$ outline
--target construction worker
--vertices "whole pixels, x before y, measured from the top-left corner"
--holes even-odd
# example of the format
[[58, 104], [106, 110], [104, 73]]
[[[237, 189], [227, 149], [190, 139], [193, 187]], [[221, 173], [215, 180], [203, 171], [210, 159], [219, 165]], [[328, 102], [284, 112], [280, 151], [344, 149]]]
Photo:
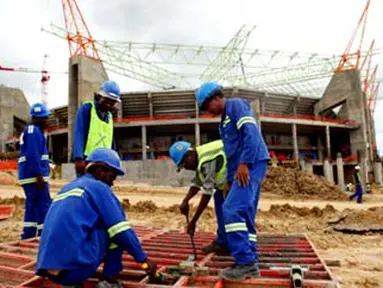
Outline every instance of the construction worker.
[[360, 203], [360, 205], [363, 201], [363, 188], [361, 183], [360, 172], [360, 166], [358, 165], [355, 166], [354, 175], [355, 187], [355, 191], [353, 194], [349, 196], [350, 200], [353, 200], [356, 196], [357, 200], [357, 203]]
[[188, 217], [189, 213], [189, 202], [203, 187], [203, 193], [198, 208], [188, 224], [187, 231], [190, 235], [194, 234], [197, 222], [210, 201], [212, 195], [214, 194], [214, 200], [217, 223], [217, 237], [212, 243], [202, 247], [203, 252], [207, 254], [212, 253], [223, 254], [229, 252], [224, 228], [224, 224], [222, 212], [222, 205], [224, 201], [223, 190], [226, 179], [226, 156], [224, 152], [222, 139], [198, 146], [194, 150], [189, 142], [181, 141], [175, 142], [170, 148], [169, 153], [172, 159], [177, 166], [179, 170], [183, 168], [190, 170], [197, 171], [188, 192], [179, 207], [182, 214]]
[[235, 260], [235, 265], [221, 272], [221, 277], [228, 280], [239, 280], [249, 277], [260, 277], [256, 247], [256, 237], [255, 218], [260, 194], [261, 184], [267, 172], [267, 163], [270, 158], [267, 147], [257, 126], [253, 112], [250, 106], [245, 100], [238, 98], [226, 99], [223, 93], [223, 88], [215, 82], [208, 82], [201, 85], [195, 94], [196, 99], [202, 110], [206, 110], [210, 113], [221, 116], [219, 130], [222, 138], [227, 159], [227, 183], [224, 189], [225, 200], [223, 206], [223, 213], [227, 240], [231, 254]]
[[37, 103], [30, 108], [31, 123], [28, 123], [20, 137], [20, 153], [18, 161], [18, 177], [24, 191], [26, 197], [25, 204], [25, 211], [23, 232], [20, 238], [25, 239], [40, 236], [42, 231], [45, 217], [51, 203], [49, 191], [49, 183], [50, 165], [47, 143], [44, 133], [48, 117], [51, 113], [45, 105]]
[[113, 150], [105, 148], [97, 148], [86, 158], [86, 174], [76, 179], [62, 188], [55, 197], [46, 217], [45, 228], [41, 238], [37, 261], [37, 275], [48, 277], [54, 282], [63, 285], [73, 285], [68, 287], [83, 287], [83, 282], [94, 274], [101, 263], [104, 263], [102, 278], [96, 287], [101, 288], [112, 288], [123, 287], [116, 277], [123, 268], [122, 263], [122, 255], [124, 250], [128, 251], [137, 263], [146, 264], [147, 272], [152, 275], [156, 270], [156, 264], [147, 259], [147, 255], [143, 250], [135, 233], [127, 221], [123, 210], [118, 199], [110, 188], [117, 176], [124, 175], [118, 154]]
[[94, 94], [94, 101], [88, 101], [84, 103], [78, 108], [75, 121], [73, 147], [73, 158], [75, 162], [75, 168], [78, 177], [85, 173], [85, 159], [95, 148], [111, 148], [115, 150], [115, 143], [113, 137], [113, 118], [111, 113], [116, 109], [115, 107], [116, 103], [120, 103], [120, 89], [116, 82], [112, 81], [107, 81], [101, 85], [99, 92]]

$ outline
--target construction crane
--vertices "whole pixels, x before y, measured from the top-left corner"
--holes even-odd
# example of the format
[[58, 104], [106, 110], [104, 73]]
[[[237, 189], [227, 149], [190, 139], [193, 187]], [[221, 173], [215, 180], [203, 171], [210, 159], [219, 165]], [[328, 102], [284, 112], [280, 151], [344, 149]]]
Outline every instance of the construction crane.
[[23, 67], [14, 67], [4, 66], [0, 65], [0, 72], [12, 72], [31, 73], [37, 73], [41, 74], [45, 73], [52, 74], [68, 74], [68, 72], [60, 71], [48, 71], [40, 69]]
[[[367, 22], [367, 18], [370, 5], [370, 0], [367, 0], [367, 2], [360, 18], [356, 27], [353, 32], [352, 36], [345, 50], [342, 55], [339, 63], [335, 71], [340, 72], [351, 69], [355, 70], [359, 69], [360, 60], [362, 56], [362, 49]], [[360, 38], [358, 46], [354, 52], [351, 51], [352, 48], [358, 33], [361, 30]]]
[[62, 5], [66, 30], [66, 38], [68, 42], [69, 46], [69, 50], [71, 57], [81, 55], [89, 57], [94, 59], [98, 61], [102, 61], [95, 46], [95, 42], [91, 35], [81, 12], [76, 0], [62, 0]]

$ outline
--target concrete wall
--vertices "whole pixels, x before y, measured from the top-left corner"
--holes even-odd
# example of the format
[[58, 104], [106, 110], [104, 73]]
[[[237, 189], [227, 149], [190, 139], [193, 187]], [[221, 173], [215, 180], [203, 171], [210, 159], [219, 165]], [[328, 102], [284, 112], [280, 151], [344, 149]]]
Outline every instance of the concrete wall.
[[[184, 170], [177, 174], [173, 161], [146, 160], [144, 161], [124, 161], [122, 162], [124, 166], [126, 173], [120, 180], [126, 180], [136, 182], [149, 183], [149, 184], [181, 187], [182, 186], [188, 186], [194, 175], [193, 171], [186, 171]], [[67, 164], [63, 164], [62, 169], [62, 178], [67, 180], [71, 180], [75, 178], [74, 165], [71, 163]]]
[[325, 91], [322, 97], [314, 106], [314, 111], [315, 115], [318, 115], [345, 102], [350, 93], [352, 86], [353, 76], [348, 73], [335, 73], [332, 78]]
[[70, 159], [72, 152], [72, 142], [73, 124], [77, 109], [81, 104], [81, 102], [88, 100], [92, 100], [94, 96], [94, 93], [98, 91], [101, 84], [108, 79], [108, 77], [102, 63], [84, 56], [77, 56], [69, 59], [69, 79], [68, 112], [68, 158]]
[[23, 91], [21, 89], [8, 87], [0, 85], [0, 145], [0, 152], [4, 152], [5, 146], [5, 142], [8, 138], [14, 134], [13, 127], [13, 115], [27, 122], [30, 120], [29, 114], [30, 106], [24, 95]]
[[[368, 157], [367, 146], [373, 146], [366, 144], [372, 140], [370, 139], [375, 139], [375, 135], [368, 136], [369, 128], [371, 124], [367, 115], [368, 114], [365, 96], [362, 91], [360, 76], [360, 72], [358, 71], [349, 70], [349, 71], [335, 73], [324, 93], [323, 98], [315, 104], [314, 110], [317, 115], [324, 113], [329, 109], [343, 103], [342, 107], [339, 114], [344, 118], [354, 121], [359, 124], [359, 129], [350, 132], [351, 148], [351, 153], [355, 154], [361, 151]], [[370, 132], [375, 134], [375, 130]]]

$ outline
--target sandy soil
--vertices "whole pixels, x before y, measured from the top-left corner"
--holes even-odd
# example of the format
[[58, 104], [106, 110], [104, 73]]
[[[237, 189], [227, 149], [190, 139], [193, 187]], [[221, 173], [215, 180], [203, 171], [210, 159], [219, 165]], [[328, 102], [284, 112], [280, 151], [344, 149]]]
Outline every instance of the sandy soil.
[[[257, 221], [258, 230], [262, 232], [305, 232], [317, 248], [320, 255], [325, 259], [333, 259], [340, 260], [342, 266], [330, 268], [335, 277], [339, 280], [343, 287], [383, 287], [383, 235], [378, 233], [369, 233], [365, 235], [354, 235], [337, 232], [332, 229], [334, 220], [343, 218], [340, 224], [356, 223], [358, 225], [378, 224], [383, 214], [383, 207], [382, 194], [377, 192], [373, 195], [367, 195], [365, 203], [361, 205], [349, 201], [295, 200], [296, 196], [290, 200], [282, 199], [280, 195], [266, 192], [262, 194]], [[115, 190], [120, 199], [126, 203], [128, 198], [130, 205], [125, 205], [130, 223], [162, 228], [183, 230], [185, 225], [185, 218], [178, 213], [177, 205], [182, 199], [186, 189], [166, 187], [152, 187], [148, 185], [125, 183], [119, 183]], [[0, 242], [10, 241], [18, 238], [22, 227], [23, 201], [17, 197], [12, 200], [3, 199], [15, 196], [23, 197], [23, 193], [20, 187], [2, 185], [0, 189], [1, 202], [17, 201], [17, 209], [12, 219], [0, 222]], [[212, 231], [216, 230], [214, 211], [210, 207], [203, 215], [198, 224], [198, 229], [205, 231]], [[52, 183], [52, 196], [56, 193], [63, 183], [57, 181]], [[198, 204], [198, 197], [195, 198], [194, 205]]]

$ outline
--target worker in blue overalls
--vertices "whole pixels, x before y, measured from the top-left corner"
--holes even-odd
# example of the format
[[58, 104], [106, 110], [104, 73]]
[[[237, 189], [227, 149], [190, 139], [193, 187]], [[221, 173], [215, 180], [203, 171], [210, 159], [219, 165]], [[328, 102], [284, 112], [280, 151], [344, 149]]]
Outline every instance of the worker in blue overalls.
[[137, 263], [145, 264], [147, 273], [154, 274], [156, 270], [156, 265], [148, 259], [147, 255], [143, 250], [135, 233], [128, 222], [118, 199], [110, 188], [117, 176], [125, 175], [118, 154], [113, 150], [105, 148], [98, 148], [88, 155], [85, 175], [76, 179], [62, 188], [55, 197], [46, 217], [45, 226], [40, 242], [37, 260], [37, 274], [49, 278], [56, 283], [63, 285], [70, 285], [65, 287], [83, 287], [83, 282], [94, 275], [100, 264], [104, 263], [102, 278], [96, 287], [101, 288], [119, 288], [124, 286], [115, 278], [123, 268], [122, 263], [122, 255], [124, 250], [129, 252]]
[[196, 99], [202, 110], [206, 109], [210, 113], [221, 116], [219, 130], [222, 138], [227, 159], [227, 182], [224, 192], [226, 196], [223, 206], [223, 213], [225, 225], [225, 230], [231, 254], [235, 260], [235, 265], [221, 272], [221, 277], [230, 280], [239, 280], [249, 277], [260, 277], [256, 247], [256, 237], [255, 218], [260, 194], [261, 184], [266, 174], [269, 157], [268, 150], [258, 127], [251, 107], [245, 100], [237, 98], [226, 99], [222, 87], [214, 82], [208, 82], [201, 85], [195, 94]]
[[20, 137], [20, 153], [18, 161], [18, 177], [26, 196], [25, 205], [24, 226], [21, 238], [26, 239], [35, 237], [41, 234], [45, 217], [51, 203], [49, 191], [49, 185], [50, 163], [47, 142], [43, 132], [47, 122], [47, 118], [51, 113], [45, 105], [37, 103], [30, 108], [30, 114], [32, 118], [31, 123], [28, 123]]
[[77, 176], [82, 176], [85, 172], [85, 159], [95, 148], [111, 148], [115, 150], [115, 144], [113, 134], [113, 121], [112, 112], [116, 109], [115, 104], [121, 102], [120, 97], [120, 89], [116, 82], [112, 81], [107, 81], [101, 85], [99, 92], [94, 94], [94, 101], [89, 101], [85, 102], [78, 108], [75, 121], [73, 145], [73, 159], [75, 162], [75, 167]]
[[203, 187], [203, 193], [196, 211], [187, 226], [187, 233], [193, 235], [195, 231], [197, 223], [201, 215], [206, 208], [213, 194], [214, 194], [214, 201], [217, 224], [218, 227], [216, 239], [211, 243], [202, 247], [202, 251], [206, 254], [212, 253], [221, 254], [227, 254], [229, 251], [224, 226], [224, 222], [222, 212], [222, 205], [224, 201], [223, 193], [223, 189], [226, 182], [226, 156], [224, 152], [222, 140], [217, 140], [192, 148], [191, 143], [184, 141], [180, 141], [176, 142], [170, 147], [169, 154], [172, 159], [177, 166], [179, 170], [183, 168], [188, 170], [192, 170], [196, 172], [188, 192], [179, 207], [182, 214], [188, 217], [189, 213], [189, 202]]
[[357, 200], [357, 203], [360, 203], [360, 205], [363, 201], [363, 189], [361, 181], [360, 172], [360, 166], [358, 165], [356, 166], [355, 167], [354, 174], [355, 188], [355, 192], [351, 195], [349, 196], [350, 200], [353, 200], [356, 196]]

